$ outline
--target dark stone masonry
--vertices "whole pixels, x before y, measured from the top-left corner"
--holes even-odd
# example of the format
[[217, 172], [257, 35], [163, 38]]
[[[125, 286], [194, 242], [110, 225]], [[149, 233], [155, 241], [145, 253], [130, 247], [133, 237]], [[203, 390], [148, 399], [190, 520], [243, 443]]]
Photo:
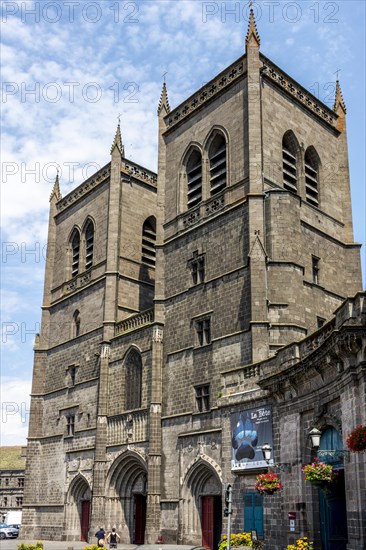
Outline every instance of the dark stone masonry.
[[[366, 297], [361, 291], [360, 247], [353, 239], [346, 128], [346, 110], [338, 81], [333, 111], [328, 108], [263, 55], [252, 11], [243, 56], [175, 109], [170, 111], [165, 83], [158, 108], [159, 142], [157, 175], [126, 159], [119, 124], [112, 147], [110, 163], [63, 198], [57, 178], [50, 199], [48, 244], [41, 331], [35, 343], [33, 381], [21, 537], [36, 539], [91, 540], [99, 526], [116, 527], [123, 543], [153, 543], [162, 535], [164, 542], [199, 545], [215, 550], [227, 527], [225, 496], [227, 483], [232, 485], [232, 532], [256, 530], [268, 549], [279, 550], [303, 535], [325, 550], [360, 550], [366, 547], [366, 454], [348, 452], [345, 439], [357, 425], [366, 424]], [[338, 473], [337, 482], [325, 491], [304, 480], [302, 468], [316, 456], [334, 466]], [[267, 442], [273, 450], [269, 468], [280, 476], [283, 489], [270, 496], [255, 491], [256, 476], [268, 470], [260, 449]], [[321, 432], [320, 448], [313, 448], [308, 433], [314, 427]]]

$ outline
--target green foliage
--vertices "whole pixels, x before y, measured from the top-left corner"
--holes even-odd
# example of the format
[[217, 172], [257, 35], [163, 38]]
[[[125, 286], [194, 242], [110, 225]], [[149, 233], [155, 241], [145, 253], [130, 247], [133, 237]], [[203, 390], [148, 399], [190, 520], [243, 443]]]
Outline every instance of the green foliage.
[[86, 546], [85, 546], [83, 550], [100, 550], [100, 546], [99, 548], [98, 545], [94, 544]]

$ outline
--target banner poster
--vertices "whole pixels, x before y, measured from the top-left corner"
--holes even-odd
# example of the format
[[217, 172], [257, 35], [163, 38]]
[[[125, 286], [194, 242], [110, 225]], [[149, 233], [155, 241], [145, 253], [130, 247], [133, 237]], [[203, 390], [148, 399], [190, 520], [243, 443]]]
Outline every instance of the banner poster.
[[[232, 448], [231, 469], [234, 471], [264, 468], [268, 467], [267, 463], [263, 458], [261, 447], [267, 443], [273, 448], [272, 433], [272, 411], [271, 406], [264, 406], [247, 410], [231, 414], [231, 432]], [[269, 465], [274, 465], [273, 459], [271, 458]]]

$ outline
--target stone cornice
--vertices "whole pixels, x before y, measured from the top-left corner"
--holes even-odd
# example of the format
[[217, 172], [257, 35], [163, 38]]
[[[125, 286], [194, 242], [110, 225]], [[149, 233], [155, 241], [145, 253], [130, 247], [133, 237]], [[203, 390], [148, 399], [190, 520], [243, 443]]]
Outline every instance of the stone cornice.
[[348, 299], [337, 309], [334, 317], [320, 329], [303, 340], [289, 345], [279, 350], [275, 356], [261, 364], [261, 374], [258, 383], [261, 388], [273, 391], [281, 384], [297, 379], [307, 371], [311, 369], [318, 370], [321, 363], [332, 358], [336, 361], [348, 361], [351, 357], [355, 357], [362, 347], [362, 339], [366, 339], [365, 321], [366, 309], [366, 293], [360, 292], [353, 298]]
[[334, 131], [338, 132], [336, 125], [338, 116], [335, 112], [320, 101], [303, 87], [262, 54], [259, 55], [263, 63], [261, 73], [266, 77], [302, 105], [331, 127]]
[[264, 366], [261, 377], [257, 382], [259, 386], [263, 389], [275, 392], [278, 387], [283, 387], [286, 382], [297, 384], [304, 375], [309, 371], [314, 370], [319, 373], [323, 364], [328, 357], [335, 357], [339, 354], [334, 350], [340, 346], [344, 349], [346, 354], [350, 356], [355, 353], [354, 349], [359, 345], [360, 338], [365, 337], [365, 328], [360, 326], [356, 327], [349, 325], [345, 325], [339, 331], [333, 330], [328, 340], [322, 346], [311, 351], [305, 357], [297, 357], [297, 360], [287, 367], [282, 366], [277, 370], [276, 366], [269, 367], [272, 371], [265, 375], [266, 367]]
[[165, 134], [184, 120], [185, 120], [193, 113], [197, 112], [201, 106], [205, 105], [212, 99], [217, 97], [222, 91], [227, 89], [232, 83], [237, 81], [245, 72], [245, 56], [242, 56], [213, 79], [164, 117], [167, 128]]
[[110, 177], [111, 169], [111, 163], [109, 163], [102, 168], [92, 176], [86, 180], [74, 190], [69, 193], [57, 203], [56, 207], [57, 209], [57, 214], [63, 211], [73, 204], [82, 197], [98, 186]]
[[151, 185], [155, 187], [157, 186], [157, 174], [141, 166], [126, 159], [123, 159], [122, 164], [122, 168], [121, 173], [134, 178], [140, 181]]
[[[60, 200], [58, 201], [56, 206], [58, 214], [66, 209], [91, 191], [110, 178], [111, 172], [111, 163], [108, 163], [80, 185]], [[151, 185], [156, 188], [157, 184], [157, 174], [127, 159], [122, 159], [121, 174], [147, 184]]]

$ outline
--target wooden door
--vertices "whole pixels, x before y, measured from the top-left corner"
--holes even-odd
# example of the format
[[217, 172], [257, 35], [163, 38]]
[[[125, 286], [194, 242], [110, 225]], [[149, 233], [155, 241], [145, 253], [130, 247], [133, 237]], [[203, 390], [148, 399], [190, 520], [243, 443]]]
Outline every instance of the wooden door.
[[133, 544], [144, 544], [144, 540], [146, 521], [146, 496], [139, 494], [134, 494], [134, 531]]
[[202, 531], [202, 546], [211, 550], [213, 550], [214, 544], [214, 496], [201, 496], [202, 510], [202, 515], [201, 519]]
[[81, 501], [81, 536], [80, 540], [88, 543], [89, 520], [90, 518], [90, 501], [88, 500], [85, 500]]
[[321, 490], [319, 495], [320, 507], [321, 534], [323, 550], [346, 550], [348, 541], [347, 530], [346, 502], [345, 495], [344, 472], [340, 471], [336, 482], [328, 486], [325, 491]]

